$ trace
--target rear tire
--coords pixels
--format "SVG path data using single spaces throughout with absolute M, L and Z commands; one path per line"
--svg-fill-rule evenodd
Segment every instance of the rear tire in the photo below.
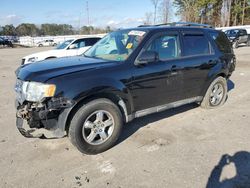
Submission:
M 248 39 L 247 44 L 247 46 L 250 46 L 250 39 Z
M 225 102 L 227 98 L 227 93 L 228 89 L 227 87 L 227 83 L 226 79 L 220 76 L 221 77 L 218 77 L 212 82 L 208 88 L 206 93 L 204 97 L 202 102 L 201 103 L 201 107 L 207 109 L 211 109 L 216 108 L 223 105 Z
M 118 107 L 108 99 L 97 99 L 81 106 L 77 111 L 73 117 L 70 124 L 69 131 L 69 137 L 73 145 L 81 152 L 85 154 L 97 154 L 105 151 L 111 148 L 115 144 L 119 137 L 122 130 L 122 115 Z

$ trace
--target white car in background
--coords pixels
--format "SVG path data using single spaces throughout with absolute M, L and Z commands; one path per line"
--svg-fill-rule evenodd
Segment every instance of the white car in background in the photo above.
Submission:
M 39 47 L 48 46 L 55 46 L 58 44 L 53 41 L 55 40 L 43 40 L 45 41 L 41 41 L 37 43 L 38 48 Z
M 26 56 L 22 58 L 22 65 L 25 64 L 33 63 L 47 59 L 63 57 L 74 56 L 81 55 L 98 41 L 102 38 L 100 37 L 90 37 L 86 38 L 80 38 L 73 40 L 74 39 L 65 41 L 62 44 L 58 45 L 55 49 L 47 51 L 36 53 Z

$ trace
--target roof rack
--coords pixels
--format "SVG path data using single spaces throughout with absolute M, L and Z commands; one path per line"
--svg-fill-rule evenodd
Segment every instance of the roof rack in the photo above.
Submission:
M 147 27 L 158 26 L 156 27 L 163 26 L 191 26 L 195 27 L 208 28 L 213 28 L 213 26 L 205 24 L 202 24 L 190 22 L 174 22 L 170 23 L 166 23 L 154 25 L 141 25 L 137 27 Z

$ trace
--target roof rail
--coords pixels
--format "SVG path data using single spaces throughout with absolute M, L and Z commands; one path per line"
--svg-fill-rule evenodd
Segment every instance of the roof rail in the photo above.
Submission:
M 154 25 L 141 25 L 137 27 L 148 27 L 152 26 L 150 27 L 155 26 L 191 26 L 196 27 L 209 28 L 213 28 L 213 26 L 205 24 L 202 24 L 190 22 L 174 22 L 170 23 L 166 23 Z

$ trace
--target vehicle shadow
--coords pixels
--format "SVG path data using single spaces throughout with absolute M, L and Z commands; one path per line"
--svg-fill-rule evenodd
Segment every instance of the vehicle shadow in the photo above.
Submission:
M 143 117 L 136 119 L 135 119 L 131 122 L 125 125 L 121 135 L 116 145 L 120 144 L 121 143 L 131 136 L 141 128 L 148 125 L 149 124 L 165 118 L 179 114 L 180 114 L 189 110 L 199 107 L 199 105 L 195 103 L 191 104 L 190 104 L 179 107 L 161 112 L 153 114 Z
M 235 88 L 235 85 L 233 81 L 229 79 L 227 82 L 228 89 L 228 93 L 229 92 Z
M 236 153 L 232 156 L 226 154 L 222 156 L 219 162 L 214 168 L 211 173 L 207 183 L 206 188 L 250 188 L 250 153 L 246 151 L 241 151 Z M 230 164 L 234 164 L 236 170 L 236 174 L 233 178 L 229 179 L 225 179 L 221 181 L 220 180 L 223 170 L 223 168 Z
M 136 119 L 129 123 L 125 125 L 121 135 L 116 145 L 120 144 L 121 143 L 131 136 L 137 131 L 141 128 L 148 125 L 149 124 L 160 120 L 172 116 L 182 113 L 195 108 L 199 107 L 199 105 L 195 103 L 191 103 L 193 104 L 189 104 L 175 108 L 171 109 L 161 112 L 153 114 L 143 117 Z M 228 79 L 227 85 L 228 83 L 228 92 L 234 89 L 235 85 L 233 81 L 229 80 Z

